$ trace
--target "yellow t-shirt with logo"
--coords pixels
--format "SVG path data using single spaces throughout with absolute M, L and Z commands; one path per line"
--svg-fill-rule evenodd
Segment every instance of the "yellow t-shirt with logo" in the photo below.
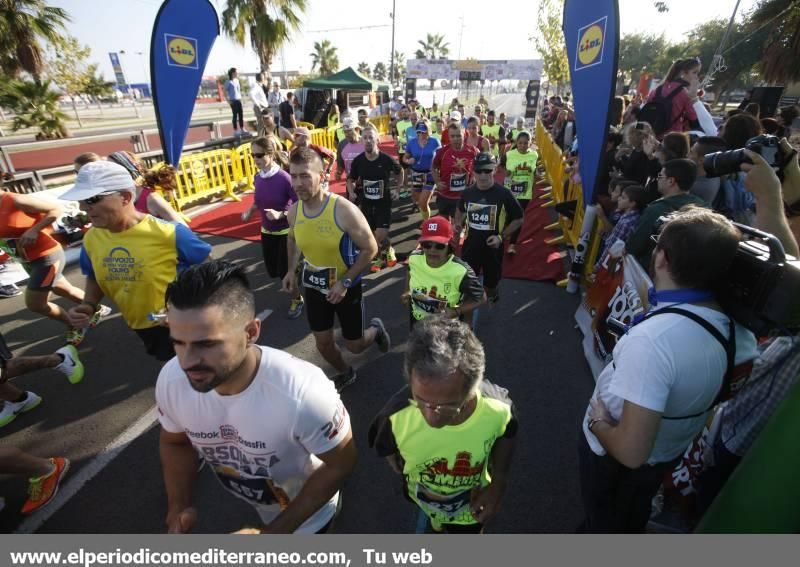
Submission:
M 166 287 L 176 278 L 178 273 L 189 266 L 203 262 L 211 253 L 211 246 L 198 238 L 191 230 L 182 224 L 169 222 L 147 215 L 136 225 L 122 232 L 114 232 L 99 228 L 91 228 L 84 236 L 80 259 L 80 265 L 84 275 L 96 281 L 104 294 L 115 302 L 129 327 L 136 330 L 154 327 L 157 323 L 149 320 L 148 315 L 164 308 Z

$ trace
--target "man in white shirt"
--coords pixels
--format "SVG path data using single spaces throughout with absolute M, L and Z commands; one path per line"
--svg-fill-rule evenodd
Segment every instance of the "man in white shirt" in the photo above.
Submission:
M 318 367 L 278 350 L 256 345 L 261 323 L 255 315 L 255 301 L 243 268 L 224 261 L 214 261 L 186 269 L 167 290 L 167 317 L 177 356 L 164 366 L 157 381 L 156 397 L 161 425 L 160 451 L 168 504 L 166 522 L 170 533 L 190 532 L 197 516 L 192 506 L 192 493 L 199 452 L 227 491 L 253 505 L 265 525 L 242 533 L 317 533 L 329 530 L 339 504 L 340 488 L 355 466 L 357 456 L 348 414 L 332 384 Z
M 249 94 L 253 106 L 253 110 L 257 121 L 258 135 L 262 137 L 265 133 L 263 114 L 270 111 L 271 107 L 265 94 L 263 86 L 264 82 L 264 73 L 257 73 L 254 79 L 250 79 L 249 86 L 250 87 Z
M 279 110 L 279 106 L 283 99 L 280 90 L 279 84 L 275 82 L 272 87 L 272 89 L 269 93 L 267 97 L 269 105 L 269 108 L 275 119 L 276 124 L 279 123 L 280 117 Z
M 651 294 L 651 312 L 620 339 L 613 351 L 613 360 L 599 376 L 583 421 L 579 447 L 581 489 L 586 518 L 580 531 L 622 533 L 643 532 L 650 517 L 650 502 L 661 484 L 665 471 L 670 470 L 705 424 L 708 410 L 714 405 L 727 374 L 756 356 L 755 337 L 747 330 L 733 323 L 716 302 L 714 291 L 726 280 L 741 234 L 724 216 L 699 208 L 678 213 L 663 225 L 651 262 L 655 288 Z M 729 340 L 735 332 L 735 343 Z

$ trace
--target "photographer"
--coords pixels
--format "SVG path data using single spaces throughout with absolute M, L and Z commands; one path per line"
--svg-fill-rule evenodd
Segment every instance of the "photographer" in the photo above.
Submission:
M 665 471 L 670 470 L 705 424 L 708 411 L 714 404 L 724 380 L 734 365 L 750 360 L 755 356 L 755 338 L 750 332 L 736 324 L 721 310 L 715 298 L 738 249 L 741 234 L 727 219 L 708 210 L 693 208 L 678 213 L 665 223 L 658 237 L 651 270 L 654 286 L 650 294 L 651 312 L 635 324 L 619 341 L 613 351 L 613 360 L 598 377 L 595 390 L 584 418 L 579 446 L 580 478 L 586 519 L 581 530 L 591 532 L 643 532 L 650 515 L 651 500 L 661 484 Z

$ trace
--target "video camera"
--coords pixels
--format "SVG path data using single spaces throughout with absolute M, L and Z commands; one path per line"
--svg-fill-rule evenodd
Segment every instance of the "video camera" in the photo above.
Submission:
M 748 140 L 743 148 L 706 154 L 704 158 L 703 165 L 707 178 L 712 178 L 739 172 L 742 163 L 753 163 L 743 150 L 747 149 L 759 154 L 772 166 L 781 181 L 783 181 L 783 169 L 790 155 L 784 154 L 778 137 L 771 135 L 759 135 Z

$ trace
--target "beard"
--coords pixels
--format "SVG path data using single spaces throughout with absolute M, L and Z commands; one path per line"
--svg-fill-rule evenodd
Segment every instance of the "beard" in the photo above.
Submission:
M 207 393 L 224 384 L 242 367 L 246 360 L 246 352 L 238 362 L 237 362 L 217 368 L 213 368 L 201 365 L 195 366 L 188 369 L 184 369 L 188 381 L 191 387 L 196 391 L 202 393 Z M 188 374 L 190 372 L 207 372 L 213 375 L 210 379 L 200 382 L 191 379 Z
M 224 377 L 218 374 L 214 373 L 213 378 L 209 381 L 201 383 L 196 382 L 187 376 L 187 379 L 191 387 L 196 391 L 202 393 L 207 393 L 226 382 L 229 377 Z M 196 371 L 201 369 L 192 369 Z

